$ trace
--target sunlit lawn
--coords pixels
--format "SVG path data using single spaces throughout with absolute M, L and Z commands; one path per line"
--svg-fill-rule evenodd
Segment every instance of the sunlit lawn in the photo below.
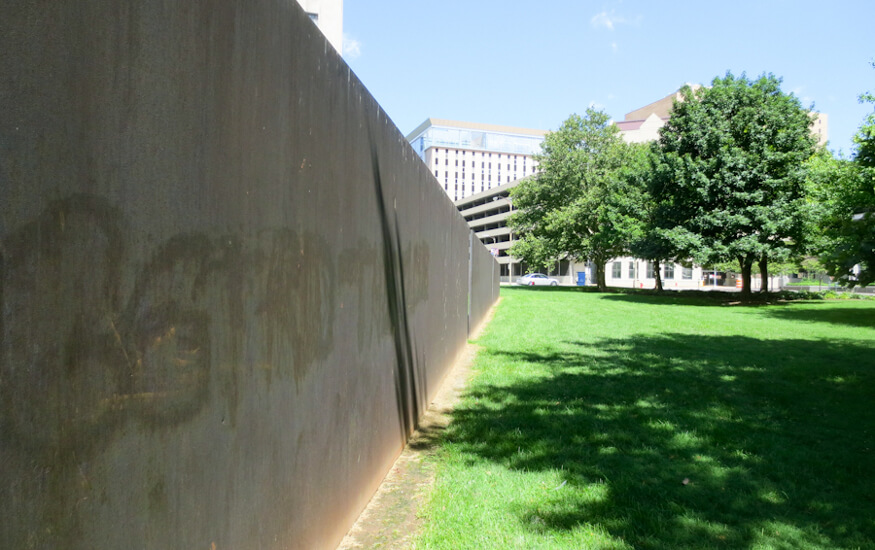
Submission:
M 574 290 L 502 289 L 503 300 L 483 338 L 466 399 L 455 410 L 450 428 L 436 440 L 438 480 L 426 513 L 427 529 L 416 548 L 476 549 L 601 548 L 875 549 L 875 301 L 812 302 L 757 306 L 732 305 L 695 298 L 584 293 Z

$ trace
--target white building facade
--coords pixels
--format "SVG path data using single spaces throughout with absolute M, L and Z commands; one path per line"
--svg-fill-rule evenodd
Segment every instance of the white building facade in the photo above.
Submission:
M 507 219 L 514 211 L 509 194 L 520 180 L 516 180 L 455 201 L 455 205 L 483 244 L 495 256 L 500 268 L 500 280 L 504 283 L 512 282 L 525 273 L 527 267 L 518 259 L 508 254 L 508 250 L 516 240 L 507 223 Z M 656 285 L 655 266 L 653 262 L 630 257 L 619 257 L 606 263 L 606 281 L 609 286 L 616 287 L 653 289 Z M 734 281 L 724 281 L 704 272 L 700 266 L 690 264 L 666 263 L 659 266 L 664 289 L 693 289 L 717 285 L 734 284 Z M 564 285 L 574 285 L 580 278 L 580 273 L 585 273 L 585 284 L 595 284 L 595 266 L 589 262 L 578 262 L 568 259 L 559 259 L 544 272 Z
M 336 50 L 339 54 L 343 52 L 343 0 L 298 0 L 298 2 Z
M 651 289 L 656 287 L 656 266 L 654 262 L 630 257 L 621 257 L 609 261 L 605 267 L 607 285 L 614 287 Z M 715 279 L 708 273 L 703 271 L 701 267 L 693 264 L 666 263 L 659 266 L 660 276 L 664 289 L 694 289 L 726 283 L 721 279 Z
M 429 118 L 406 137 L 416 152 L 423 160 L 451 200 L 457 201 L 534 174 L 537 170 L 537 163 L 532 156 L 541 152 L 541 145 L 547 131 Z

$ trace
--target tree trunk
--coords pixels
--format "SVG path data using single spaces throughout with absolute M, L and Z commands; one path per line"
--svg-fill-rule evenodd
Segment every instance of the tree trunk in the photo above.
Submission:
M 593 261 L 596 267 L 596 279 L 597 287 L 600 292 L 605 292 L 607 289 L 606 282 L 606 278 L 605 271 L 606 261 L 598 259 Z
M 658 259 L 653 261 L 654 265 L 654 269 L 655 285 L 657 292 L 661 292 L 664 290 L 662 281 L 661 276 L 661 263 Z
M 768 261 L 768 257 L 764 254 L 759 261 L 759 266 L 761 277 L 762 284 L 761 285 L 760 293 L 767 294 L 769 290 L 769 284 Z
M 749 256 L 738 258 L 741 270 L 742 280 L 741 296 L 744 298 L 749 298 L 751 294 L 751 275 L 753 262 L 753 258 Z

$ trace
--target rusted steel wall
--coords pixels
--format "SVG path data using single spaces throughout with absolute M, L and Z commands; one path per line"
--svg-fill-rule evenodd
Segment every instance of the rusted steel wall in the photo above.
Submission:
M 274 549 L 334 547 L 376 488 L 466 338 L 469 287 L 474 289 L 475 317 L 495 295 L 495 280 L 483 281 L 490 258 L 483 247 L 473 249 L 476 267 L 469 270 L 469 231 L 462 218 L 379 106 L 292 0 L 150 2 L 21 0 L 0 6 L 0 514 L 2 548 Z
M 485 249 L 473 232 L 470 236 L 472 253 L 471 258 L 471 287 L 469 292 L 470 300 L 470 314 L 469 331 L 473 330 L 480 324 L 499 296 L 500 280 L 500 267 L 491 254 L 482 254 L 481 249 Z

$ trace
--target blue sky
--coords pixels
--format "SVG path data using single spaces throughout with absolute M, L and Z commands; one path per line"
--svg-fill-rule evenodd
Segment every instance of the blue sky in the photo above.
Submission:
M 829 115 L 830 149 L 851 152 L 851 138 L 871 107 L 857 103 L 858 94 L 875 89 L 875 0 L 835 0 L 831 2 L 803 0 L 706 0 L 694 3 L 669 0 L 552 1 L 484 0 L 426 2 L 406 0 L 344 0 L 345 60 L 405 135 L 429 117 L 552 130 L 572 113 L 581 113 L 592 104 L 619 121 L 628 112 L 670 94 L 685 83 L 706 83 L 728 71 L 753 77 L 769 72 L 783 79 L 783 89 L 798 96 L 804 104 Z

